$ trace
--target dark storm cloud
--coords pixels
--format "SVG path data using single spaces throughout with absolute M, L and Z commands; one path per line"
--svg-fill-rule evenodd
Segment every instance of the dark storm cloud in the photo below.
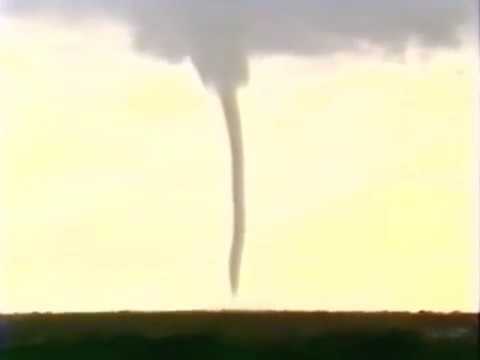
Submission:
M 287 54 L 292 55 L 313 55 L 345 50 L 354 50 L 362 40 L 379 46 L 391 52 L 401 52 L 412 37 L 426 47 L 456 46 L 458 39 L 458 31 L 463 26 L 474 22 L 476 0 L 236 0 L 6 0 L 6 8 L 13 13 L 43 16 L 53 14 L 71 18 L 110 17 L 128 24 L 135 34 L 135 45 L 139 49 L 173 61 L 188 57 L 193 61 L 205 82 L 217 87 L 237 85 L 247 81 L 248 77 L 247 57 L 251 55 Z

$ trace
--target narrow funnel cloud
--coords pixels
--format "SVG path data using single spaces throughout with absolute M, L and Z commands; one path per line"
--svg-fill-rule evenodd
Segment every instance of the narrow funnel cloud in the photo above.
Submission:
M 234 223 L 233 236 L 230 253 L 229 267 L 230 275 L 230 282 L 232 294 L 236 294 L 238 290 L 242 255 L 244 242 L 245 222 L 245 206 L 244 183 L 244 159 L 241 123 L 236 96 L 233 91 L 227 91 L 220 94 L 221 101 L 228 131 L 231 151 L 231 163 L 232 183 L 234 214 Z
M 230 285 L 233 296 L 237 293 L 239 286 L 242 253 L 244 244 L 246 211 L 245 206 L 244 175 L 244 156 L 242 128 L 238 103 L 236 93 L 238 88 L 248 81 L 248 56 L 243 44 L 244 29 L 239 8 L 235 8 L 223 1 L 212 1 L 209 5 L 221 10 L 222 16 L 211 19 L 207 22 L 200 20 L 196 16 L 188 17 L 185 23 L 189 29 L 191 60 L 205 85 L 214 89 L 220 100 L 224 115 L 230 148 L 231 162 L 231 182 L 233 213 L 233 231 L 230 251 L 229 266 Z
M 248 60 L 245 53 L 241 51 L 242 47 L 233 45 L 232 40 L 238 40 L 238 34 L 235 35 L 230 26 L 218 30 L 224 34 L 226 29 L 230 29 L 226 42 L 218 41 L 214 52 L 206 52 L 202 49 L 195 53 L 196 56 L 192 56 L 192 61 L 205 85 L 213 87 L 220 100 L 224 115 L 230 148 L 231 164 L 231 182 L 233 209 L 233 231 L 229 262 L 230 287 L 233 295 L 237 293 L 239 286 L 242 252 L 244 244 L 245 228 L 245 218 L 246 214 L 245 205 L 244 176 L 244 154 L 242 128 L 238 102 L 236 94 L 238 88 L 248 77 Z M 237 41 L 237 45 L 241 42 Z

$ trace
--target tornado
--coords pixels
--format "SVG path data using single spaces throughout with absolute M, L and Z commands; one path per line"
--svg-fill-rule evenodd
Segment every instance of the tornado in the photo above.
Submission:
M 233 231 L 229 259 L 229 267 L 230 285 L 232 294 L 236 295 L 239 286 L 241 262 L 244 244 L 245 228 L 245 211 L 244 176 L 244 158 L 243 141 L 241 121 L 236 94 L 236 90 L 220 91 L 219 96 L 224 115 L 230 148 L 231 162 L 231 183 L 233 214 Z
M 231 293 L 234 297 L 239 290 L 242 258 L 244 243 L 246 224 L 245 188 L 244 183 L 244 150 L 241 120 L 237 96 L 238 89 L 249 82 L 249 67 L 248 54 L 245 42 L 245 29 L 243 7 L 234 2 L 227 2 L 223 0 L 210 0 L 209 4 L 214 12 L 218 12 L 218 16 L 211 18 L 207 21 L 203 18 L 198 18 L 195 14 L 189 13 L 184 22 L 187 31 L 188 45 L 191 61 L 205 87 L 211 89 L 217 97 L 223 112 L 228 141 L 230 158 L 230 177 L 231 191 L 230 195 L 232 218 L 232 228 L 228 266 Z

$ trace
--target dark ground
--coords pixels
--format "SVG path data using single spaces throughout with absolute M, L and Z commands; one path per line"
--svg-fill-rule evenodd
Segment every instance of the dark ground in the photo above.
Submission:
M 397 359 L 401 360 L 416 359 L 453 359 L 458 360 L 477 359 L 479 354 L 477 314 L 391 313 L 226 312 L 128 313 L 117 313 L 87 314 L 52 314 L 0 315 L 0 359 L 140 359 L 333 359 Z

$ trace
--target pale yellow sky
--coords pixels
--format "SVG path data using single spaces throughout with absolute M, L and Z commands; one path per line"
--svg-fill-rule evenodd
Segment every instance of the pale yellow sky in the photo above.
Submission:
M 271 57 L 251 60 L 251 80 L 239 95 L 246 145 L 247 233 L 239 296 L 233 301 L 229 293 L 227 266 L 231 235 L 229 153 L 222 113 L 213 94 L 204 89 L 190 63 L 172 65 L 132 51 L 130 33 L 118 26 L 96 23 L 84 28 L 17 20 L 4 22 L 0 37 L 1 158 L 2 234 L 0 245 L 0 312 L 31 311 L 154 310 L 240 308 L 358 310 L 455 310 L 472 311 L 478 309 L 478 276 L 475 129 L 478 101 L 476 50 L 467 43 L 461 49 L 430 52 L 423 59 L 415 49 L 408 52 L 404 63 L 396 63 L 373 51 L 362 55 L 345 54 L 323 58 Z

